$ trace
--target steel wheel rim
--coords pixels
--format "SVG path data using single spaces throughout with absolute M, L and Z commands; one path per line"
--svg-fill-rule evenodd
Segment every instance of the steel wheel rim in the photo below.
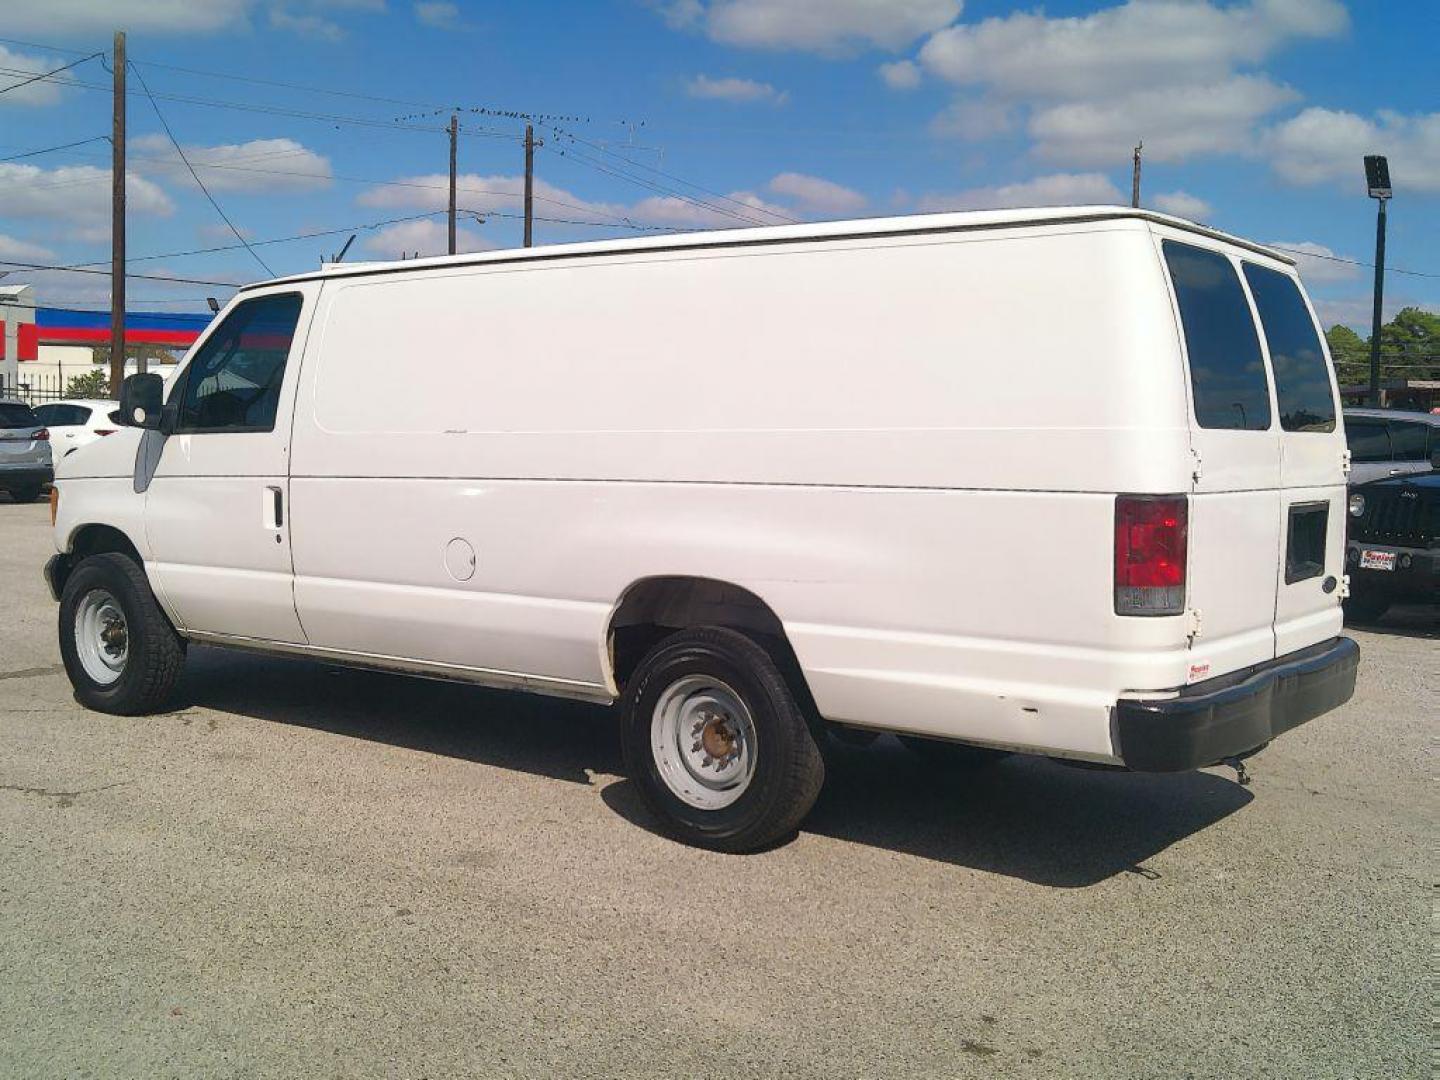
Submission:
M 734 803 L 748 788 L 754 776 L 758 747 L 753 719 L 741 696 L 724 682 L 707 675 L 689 675 L 674 681 L 661 693 L 652 713 L 651 738 L 653 759 L 660 777 L 670 792 L 690 806 L 704 810 L 720 810 Z
M 76 609 L 74 628 L 76 651 L 86 675 L 98 685 L 111 685 L 122 676 L 128 657 L 129 631 L 124 611 L 111 593 L 103 589 L 94 589 L 85 594 Z

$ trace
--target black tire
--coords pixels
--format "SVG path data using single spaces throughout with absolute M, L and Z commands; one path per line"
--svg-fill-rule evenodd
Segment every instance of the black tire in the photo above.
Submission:
M 39 496 L 41 489 L 38 484 L 11 489 L 9 493 L 12 500 L 18 504 L 24 504 L 33 503 Z
M 1392 603 L 1392 598 L 1383 593 L 1363 591 L 1353 594 L 1344 600 L 1343 607 L 1346 621 L 1355 624 L 1365 624 L 1378 622 L 1388 610 Z
M 977 769 L 987 767 L 1011 756 L 1011 752 L 938 739 L 909 735 L 897 735 L 898 739 L 905 747 L 928 765 L 946 770 Z
M 156 602 L 143 571 L 133 560 L 119 553 L 102 553 L 83 559 L 66 579 L 59 609 L 59 645 L 64 665 L 79 702 L 91 710 L 118 715 L 144 715 L 162 710 L 170 697 L 182 667 L 187 647 Z M 85 670 L 76 641 L 76 616 L 83 600 L 97 589 L 111 594 L 124 616 L 128 651 L 119 678 L 107 684 L 96 681 Z
M 657 644 L 640 664 L 626 687 L 621 709 L 622 743 L 628 773 L 638 786 L 646 802 L 670 835 L 690 845 L 739 854 L 762 848 L 793 832 L 814 804 L 825 778 L 820 748 L 793 691 L 769 653 L 743 634 L 724 628 L 700 628 L 676 633 Z M 750 713 L 756 745 L 754 770 L 745 790 L 728 806 L 710 810 L 692 805 L 673 792 L 662 776 L 651 741 L 656 706 L 663 694 L 681 679 L 694 676 L 713 678 L 732 690 Z

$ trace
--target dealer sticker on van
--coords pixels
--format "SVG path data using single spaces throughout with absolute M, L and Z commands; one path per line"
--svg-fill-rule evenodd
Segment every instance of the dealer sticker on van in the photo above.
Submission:
M 1362 568 L 1367 569 L 1386 571 L 1395 571 L 1397 556 L 1395 552 L 1363 550 L 1360 563 Z

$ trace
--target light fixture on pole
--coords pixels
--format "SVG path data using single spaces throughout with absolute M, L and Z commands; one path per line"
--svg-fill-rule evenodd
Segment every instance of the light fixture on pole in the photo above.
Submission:
M 1374 407 L 1380 406 L 1380 349 L 1381 339 L 1387 202 L 1393 196 L 1387 158 L 1378 154 L 1364 157 L 1368 195 L 1378 201 L 1373 315 L 1370 348 L 1370 371 L 1369 402 Z

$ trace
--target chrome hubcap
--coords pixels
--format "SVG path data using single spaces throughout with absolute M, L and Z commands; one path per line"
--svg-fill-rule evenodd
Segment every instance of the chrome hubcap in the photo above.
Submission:
M 652 717 L 652 751 L 659 775 L 671 792 L 687 804 L 705 810 L 719 810 L 735 802 L 747 788 L 754 774 L 757 749 L 754 722 L 743 700 L 731 687 L 707 675 L 684 676 L 666 688 L 657 702 Z
M 86 675 L 98 684 L 109 685 L 119 679 L 127 663 L 129 642 L 128 627 L 124 613 L 115 598 L 105 589 L 93 589 L 84 596 L 77 607 L 74 627 L 76 651 Z

